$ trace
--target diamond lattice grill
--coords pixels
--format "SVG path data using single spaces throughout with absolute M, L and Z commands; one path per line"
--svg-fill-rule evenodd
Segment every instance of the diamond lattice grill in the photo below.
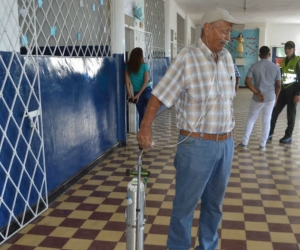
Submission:
M 44 55 L 57 56 L 104 57 L 111 56 L 112 0 L 0 0 L 0 33 L 1 37 L 0 48 L 0 148 L 0 244 L 6 240 L 45 210 L 48 205 L 47 196 L 42 124 L 42 117 L 39 70 L 39 56 Z
M 165 21 L 164 16 L 166 15 L 164 14 L 165 6 L 164 8 L 165 2 L 162 0 L 145 0 L 145 30 L 153 34 L 153 58 L 164 58 L 165 56 Z
M 0 229 L 0 244 L 26 225 L 46 209 L 48 205 L 47 196 L 45 164 L 44 163 L 44 152 L 42 126 L 41 119 L 41 106 L 39 84 L 39 70 L 38 57 L 32 55 L 30 48 L 35 47 L 37 40 L 35 34 L 35 24 L 36 20 L 34 15 L 36 8 L 36 1 L 25 1 L 0 0 L 0 4 L 2 8 L 0 18 L 0 36 L 1 34 L 0 53 L 0 128 Z M 29 49 L 26 56 L 21 56 L 19 52 L 22 44 Z M 26 5 L 26 9 L 21 7 Z
M 112 21 L 111 0 L 102 0 L 98 1 L 92 0 L 44 0 L 41 5 L 36 8 L 36 32 L 38 49 L 38 53 L 42 55 L 69 56 L 75 56 L 92 57 L 90 56 L 104 57 L 111 56 L 111 33 Z M 28 32 L 30 23 L 25 22 L 21 32 L 25 33 Z M 32 37 L 28 34 L 28 41 Z M 23 8 L 27 8 L 26 4 Z

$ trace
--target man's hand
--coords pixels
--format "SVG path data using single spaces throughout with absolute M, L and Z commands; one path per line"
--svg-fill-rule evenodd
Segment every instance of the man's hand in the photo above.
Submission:
M 236 93 L 239 89 L 239 84 L 236 84 L 235 87 L 235 88 Z
M 156 114 L 160 107 L 161 107 L 162 103 L 156 96 L 152 95 L 147 105 L 145 114 L 141 123 L 140 129 L 138 133 L 137 134 L 137 140 L 141 148 L 153 148 L 152 139 L 152 131 L 151 133 L 152 128 L 152 124 Z
M 143 128 L 142 126 L 137 134 L 137 139 L 140 147 L 143 148 L 153 148 L 152 139 L 151 127 L 148 127 L 144 126 Z
M 258 96 L 258 97 L 261 102 L 264 102 L 264 97 L 262 93 L 260 93 L 256 95 Z
M 293 102 L 294 100 L 294 104 L 297 104 L 300 100 L 300 96 L 299 95 L 295 95 L 294 98 Z

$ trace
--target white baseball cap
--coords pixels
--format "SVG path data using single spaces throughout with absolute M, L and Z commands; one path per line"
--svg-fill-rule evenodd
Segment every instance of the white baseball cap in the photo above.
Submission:
M 233 25 L 232 29 L 237 31 L 241 31 L 244 29 L 245 25 L 245 23 L 241 21 L 239 21 L 233 18 L 233 17 L 227 10 L 220 8 L 216 8 L 212 10 L 205 13 L 201 20 L 201 28 L 203 28 L 205 23 L 211 23 L 216 21 L 223 20 L 232 23 Z

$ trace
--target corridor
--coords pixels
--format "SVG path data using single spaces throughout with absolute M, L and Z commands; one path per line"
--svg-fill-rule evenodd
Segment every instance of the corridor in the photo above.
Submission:
M 248 150 L 235 150 L 231 176 L 223 206 L 223 220 L 220 226 L 219 233 L 220 237 L 218 249 L 227 250 L 299 250 L 300 242 L 300 113 L 298 105 L 298 114 L 292 144 L 288 145 L 279 144 L 279 139 L 283 136 L 286 125 L 286 109 L 282 112 L 278 120 L 273 141 L 267 144 L 266 152 L 258 151 L 261 128 L 260 119 L 256 123 L 251 137 Z M 130 169 L 137 163 L 139 151 L 135 135 L 128 135 L 127 146 L 118 149 L 50 205 L 48 210 L 1 246 L 0 250 L 43 250 L 66 249 L 86 250 L 126 250 L 126 239 L 125 232 L 126 228 L 125 217 L 127 185 L 132 178 L 124 176 L 126 169 Z M 142 167 L 152 172 L 146 185 L 146 203 L 145 216 L 147 220 L 145 230 L 144 250 L 166 250 L 166 243 L 175 185 L 173 163 L 176 147 L 164 147 L 176 143 L 178 132 L 174 122 L 175 118 L 174 109 L 165 111 L 156 118 L 153 128 L 155 145 L 153 149 L 144 151 Z M 249 89 L 240 89 L 234 101 L 234 106 L 236 122 L 235 137 L 235 144 L 240 143 L 249 109 L 251 95 Z M 198 205 L 195 215 L 192 231 L 192 247 L 197 246 L 197 219 L 200 213 Z

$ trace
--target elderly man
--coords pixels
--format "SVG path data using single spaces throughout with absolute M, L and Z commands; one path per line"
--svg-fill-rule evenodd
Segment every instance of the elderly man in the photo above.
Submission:
M 146 110 L 137 139 L 142 148 L 152 147 L 152 140 L 151 127 L 155 114 L 163 102 L 168 108 L 175 104 L 176 112 L 176 122 L 179 132 L 178 146 L 174 162 L 176 170 L 176 190 L 169 230 L 167 245 L 170 250 L 189 250 L 191 246 L 191 229 L 194 211 L 200 199 L 201 201 L 201 215 L 199 221 L 199 245 L 196 250 L 215 250 L 218 244 L 218 227 L 222 217 L 221 208 L 227 184 L 229 179 L 233 156 L 234 146 L 232 131 L 235 125 L 232 106 L 232 101 L 235 95 L 235 70 L 231 55 L 224 47 L 229 40 L 232 29 L 239 30 L 244 29 L 244 24 L 234 19 L 227 10 L 218 8 L 204 14 L 201 24 L 202 28 L 201 37 L 196 44 L 187 47 L 182 50 L 171 65 L 165 75 L 153 91 Z

